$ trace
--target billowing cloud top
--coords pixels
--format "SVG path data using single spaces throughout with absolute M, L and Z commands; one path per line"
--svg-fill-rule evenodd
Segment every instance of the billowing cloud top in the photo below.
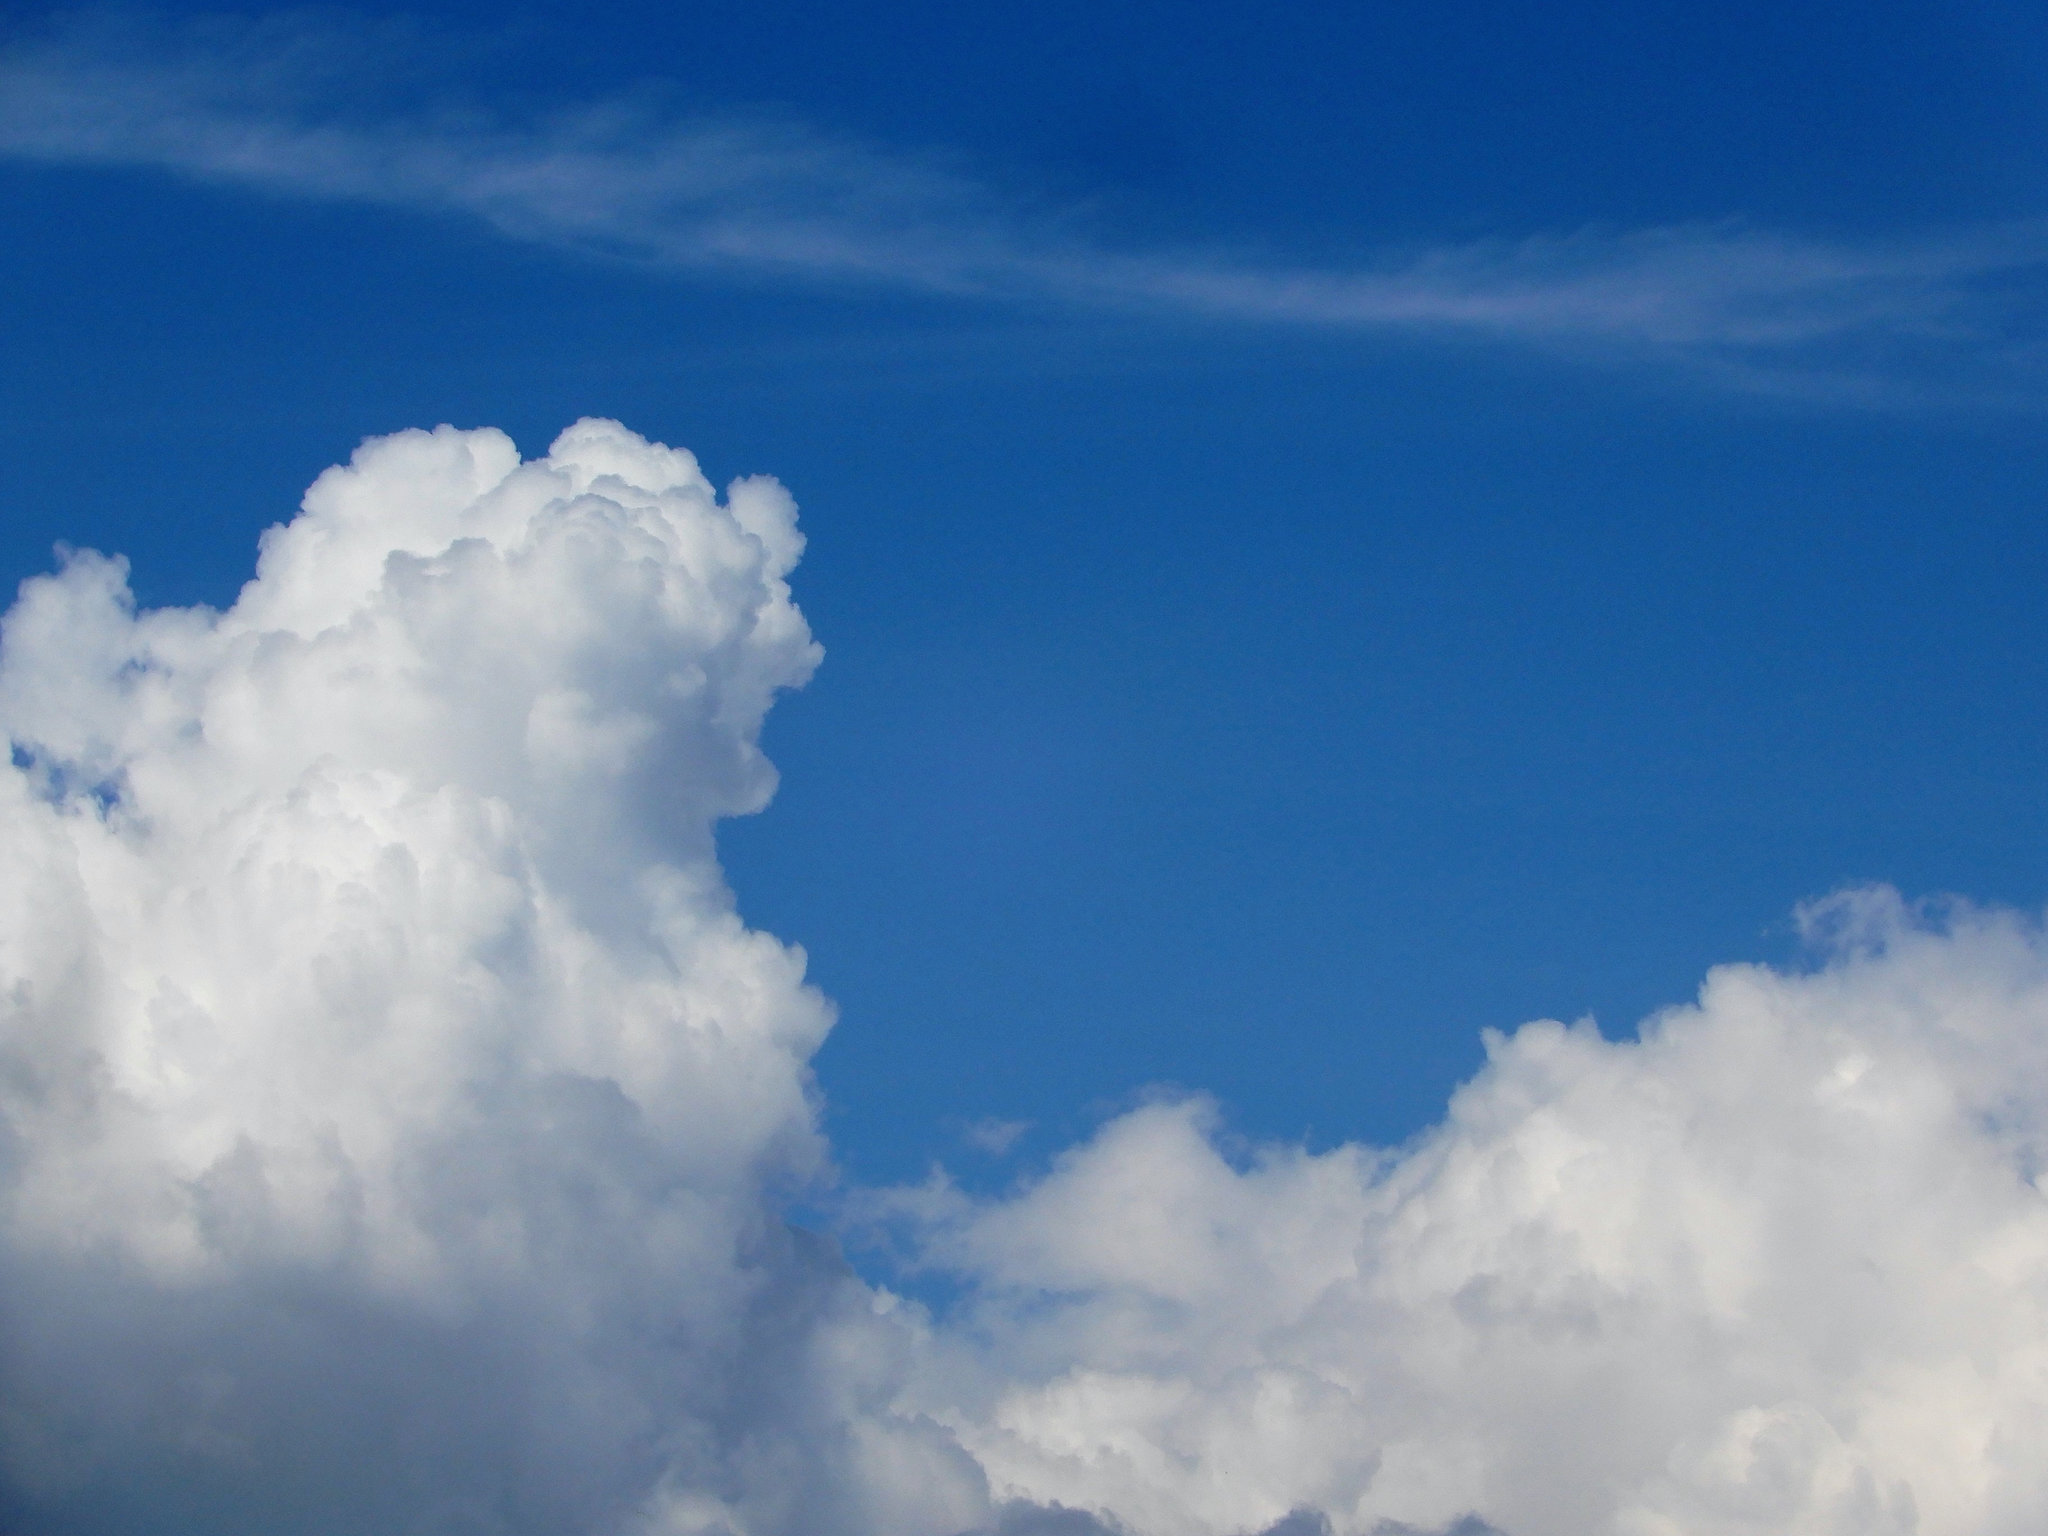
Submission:
M 1713 973 L 1697 1006 L 1667 1012 L 1628 1043 L 1548 1022 L 1488 1038 L 1489 1065 L 1454 1097 L 1444 1123 L 1400 1154 L 1268 1148 L 1229 1161 L 1213 1142 L 1202 1103 L 1162 1103 L 1117 1120 L 1019 1200 L 978 1208 L 941 1186 L 895 1197 L 921 1225 L 932 1257 L 979 1279 L 972 1374 L 983 1385 L 964 1438 L 997 1477 L 1060 1499 L 1127 1512 L 1138 1529 L 1186 1533 L 1242 1529 L 1292 1502 L 1328 1510 L 1348 1532 L 1395 1520 L 1433 1527 L 1467 1509 L 1514 1533 L 1692 1536 L 2029 1532 L 2048 1514 L 2048 1470 L 2036 1452 L 2048 1423 L 2048 1209 L 2038 1180 L 2048 1088 L 2048 965 L 2038 929 L 2007 917 L 1961 914 L 1941 933 L 1924 930 L 1889 893 L 1856 893 L 1808 915 L 1837 928 L 1834 963 L 1812 976 L 1733 966 Z
M 767 1191 L 809 1176 L 819 1160 L 806 1065 L 830 1020 L 796 953 L 739 924 L 711 854 L 712 819 L 760 807 L 774 783 L 755 738 L 774 691 L 804 681 L 818 654 L 783 580 L 801 550 L 791 501 L 772 480 L 740 481 L 721 505 L 692 458 L 593 420 L 525 466 L 502 433 L 442 430 L 378 440 L 313 486 L 299 518 L 265 536 L 258 574 L 229 611 L 133 612 L 120 563 L 85 554 L 25 588 L 6 625 L 0 699 L 16 763 L 0 780 L 0 968 L 4 968 L 4 1394 L 0 1430 L 11 1498 L 53 1527 L 296 1531 L 713 1528 L 728 1497 L 780 1500 L 777 1528 L 812 1529 L 799 1470 L 757 1432 L 775 1425 L 833 1306 L 869 1304 L 770 1217 Z
M 22 589 L 0 649 L 0 1141 L 0 1528 L 38 1532 L 564 1532 L 608 1536 L 1343 1536 L 1502 1531 L 1514 1536 L 2021 1536 L 2048 1522 L 2048 1207 L 2039 1182 L 2048 1094 L 2048 946 L 2031 920 L 1853 892 L 1809 913 L 1824 963 L 1801 975 L 1732 966 L 1628 1041 L 1548 1022 L 1499 1037 L 1440 1125 L 1405 1149 L 1230 1148 L 1202 1099 L 1157 1100 L 1119 1118 L 1006 1199 L 971 1200 L 945 1181 L 855 1198 L 964 1294 L 942 1320 L 854 1278 L 827 1242 L 785 1225 L 783 1203 L 824 1168 L 807 1065 L 831 1019 L 793 950 L 740 924 L 713 854 L 715 819 L 760 808 L 774 784 L 756 737 L 776 690 L 803 682 L 818 655 L 784 581 L 801 551 L 790 499 L 767 479 L 713 493 L 689 455 L 586 421 L 530 464 L 497 432 L 401 433 L 321 477 L 230 610 L 135 611 L 120 562 L 84 553 Z

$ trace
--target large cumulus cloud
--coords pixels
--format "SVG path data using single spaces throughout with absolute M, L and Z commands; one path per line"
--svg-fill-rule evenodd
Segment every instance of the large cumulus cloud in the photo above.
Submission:
M 0 1528 L 30 1532 L 540 1532 L 595 1536 L 1767 1536 L 2019 1536 L 2048 1522 L 2048 1147 L 2048 943 L 2031 919 L 1855 892 L 1811 910 L 1816 961 L 1797 974 L 1736 965 L 1625 1041 L 1552 1022 L 1489 1038 L 1489 1062 L 1431 1131 L 1401 1149 L 1238 1145 L 1204 1098 L 1153 1098 L 1002 1198 L 972 1199 L 944 1179 L 848 1202 L 959 1296 L 941 1317 L 854 1278 L 829 1241 L 788 1227 L 781 1212 L 828 1172 L 807 1065 L 831 1021 L 795 950 L 740 923 L 714 857 L 714 822 L 764 805 L 774 783 L 756 737 L 776 691 L 803 682 L 818 655 L 784 582 L 801 550 L 790 499 L 765 479 L 714 493 L 688 455 L 585 421 L 528 464 L 497 432 L 410 433 L 372 443 L 316 484 L 232 609 L 135 611 L 119 561 L 82 553 L 22 589 L 0 648 L 0 1110 Z
M 377 441 L 315 484 L 298 519 L 266 535 L 258 573 L 231 610 L 134 611 L 119 562 L 84 554 L 26 587 L 6 623 L 0 702 L 14 754 L 0 793 L 0 1459 L 14 1530 L 958 1530 L 983 1508 L 973 1468 L 931 1431 L 858 1406 L 900 1340 L 831 1255 L 773 1219 L 776 1195 L 814 1175 L 821 1157 L 805 1065 L 831 1018 L 796 952 L 740 924 L 711 854 L 713 818 L 759 808 L 774 785 L 755 738 L 774 691 L 803 681 L 818 654 L 783 580 L 801 550 L 790 498 L 770 480 L 740 481 L 721 504 L 689 456 L 586 421 L 528 465 L 500 433 L 440 430 Z

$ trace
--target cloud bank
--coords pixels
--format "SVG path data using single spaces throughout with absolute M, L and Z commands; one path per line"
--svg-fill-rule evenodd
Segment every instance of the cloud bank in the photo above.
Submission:
M 1526 1536 L 1716 1536 L 2022 1533 L 2048 1517 L 2048 1207 L 2040 1182 L 2048 1106 L 2048 949 L 2036 924 L 1967 910 L 1930 929 L 1887 892 L 1863 892 L 1818 907 L 1808 920 L 1833 928 L 1831 962 L 1808 976 L 1737 965 L 1713 973 L 1695 1005 L 1663 1013 L 1628 1042 L 1551 1022 L 1488 1038 L 1488 1066 L 1453 1098 L 1445 1121 L 1407 1149 L 1263 1147 L 1225 1155 L 1203 1100 L 1156 1103 L 1114 1122 L 1017 1198 L 976 1205 L 942 1183 L 879 1201 L 918 1231 L 927 1259 L 973 1279 L 977 1299 L 957 1323 L 958 1368 L 943 1378 L 952 1423 L 998 1483 L 1123 1514 L 1137 1529 L 1190 1536 L 1243 1528 L 1290 1503 L 1327 1511 L 1340 1531 L 1439 1526 L 1466 1511 Z
M 1858 891 L 1808 911 L 1817 962 L 1802 973 L 1733 965 L 1626 1041 L 1548 1021 L 1498 1036 L 1437 1127 L 1401 1149 L 1237 1145 L 1199 1097 L 1146 1102 L 1004 1197 L 973 1199 L 947 1182 L 851 1195 L 849 1225 L 889 1231 L 915 1266 L 950 1273 L 961 1299 L 940 1316 L 865 1281 L 783 1213 L 830 1177 L 808 1065 L 831 1021 L 795 950 L 742 925 L 714 857 L 714 821 L 761 808 L 774 780 L 756 745 L 764 711 L 819 658 L 785 581 L 802 548 L 790 499 L 772 480 L 740 480 L 720 500 L 689 455 L 587 420 L 530 463 L 498 432 L 439 429 L 369 442 L 264 538 L 256 575 L 230 610 L 135 610 L 120 561 L 82 552 L 22 589 L 0 641 L 0 1089 L 0 1527 L 31 1532 L 563 1532 L 607 1536 L 2022 1536 L 2048 1518 L 2048 939 L 2033 919 Z
M 1296 267 L 1202 251 L 1138 250 L 1090 235 L 1084 216 L 1000 192 L 945 161 L 833 138 L 789 121 L 681 118 L 646 94 L 517 120 L 466 105 L 395 105 L 384 78 L 421 71 L 403 39 L 285 19 L 143 33 L 100 22 L 0 52 L 0 155 L 39 163 L 148 167 L 278 195 L 401 207 L 478 219 L 509 238 L 676 272 L 878 284 L 966 298 L 1378 335 L 1509 343 L 1593 358 L 1655 362 L 1729 387 L 1877 405 L 1936 399 L 2039 401 L 2042 389 L 2048 224 L 2023 223 L 1864 243 L 1826 242 L 1720 220 L 1638 231 L 1593 230 L 1390 252 L 1343 269 Z

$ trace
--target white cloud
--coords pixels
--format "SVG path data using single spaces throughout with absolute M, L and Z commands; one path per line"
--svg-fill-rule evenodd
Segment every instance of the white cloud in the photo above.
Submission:
M 523 122 L 450 106 L 378 109 L 378 77 L 421 67 L 402 41 L 285 18 L 239 27 L 218 21 L 182 32 L 128 33 L 104 23 L 0 53 L 0 155 L 49 163 L 150 167 L 275 194 L 406 207 L 476 217 L 510 238 L 678 271 L 770 273 L 798 279 L 879 283 L 948 294 L 1352 332 L 1516 343 L 1611 359 L 1651 360 L 1734 388 L 1879 404 L 1939 398 L 2038 403 L 2043 349 L 2035 297 L 2048 273 L 2048 225 L 2019 224 L 1860 244 L 1811 240 L 1723 221 L 1620 233 L 1594 230 L 1388 253 L 1347 270 L 1297 268 L 1187 251 L 1134 251 L 1087 237 L 1084 219 L 1003 194 L 935 156 L 913 156 L 832 138 L 787 121 L 677 118 L 649 100 L 601 102 Z
M 9 1529 L 949 1532 L 984 1510 L 979 1474 L 938 1432 L 860 1403 L 889 1379 L 904 1338 L 825 1246 L 784 1229 L 772 1202 L 821 1168 L 806 1062 L 831 1020 L 796 951 L 741 926 L 712 855 L 711 820 L 759 807 L 774 781 L 754 743 L 772 694 L 805 679 L 818 654 L 783 580 L 801 549 L 789 497 L 771 480 L 738 481 L 721 504 L 689 456 L 586 421 L 528 465 L 500 433 L 441 430 L 375 441 L 312 487 L 300 518 L 265 535 L 259 572 L 230 611 L 133 611 L 120 563 L 89 554 L 26 586 L 6 622 L 0 708 L 18 763 L 0 774 L 0 1457 Z
M 859 1198 L 965 1297 L 941 1319 L 852 1277 L 828 1242 L 784 1225 L 786 1199 L 824 1176 L 807 1063 L 831 1020 L 794 950 L 741 925 L 712 853 L 712 821 L 759 807 L 773 785 L 755 739 L 773 694 L 806 678 L 818 655 L 784 582 L 801 548 L 789 499 L 771 480 L 738 481 L 720 502 L 688 456 L 587 421 L 530 464 L 497 432 L 410 433 L 372 443 L 316 484 L 230 611 L 133 609 L 119 562 L 84 554 L 24 588 L 0 640 L 0 1042 L 0 1527 L 37 1531 L 582 1532 L 600 1536 L 1384 1536 L 1421 1532 L 1526 1536 L 2021 1536 L 2048 1519 L 2048 1140 L 2048 940 L 2029 919 L 1857 892 L 1807 913 L 1821 961 L 1806 974 L 1733 966 L 1626 1042 L 1550 1022 L 1489 1038 L 1489 1064 L 1407 1148 L 1233 1147 L 1203 1099 L 1156 1099 L 1112 1121 L 1016 1194 L 978 1201 L 944 1181 Z
M 2034 1451 L 2048 1427 L 2048 1202 L 2039 1183 L 2048 1117 L 2048 943 L 2032 922 L 1963 909 L 1931 927 L 1881 891 L 1815 909 L 1838 949 L 1808 976 L 1735 966 L 1713 972 L 1696 1006 L 1667 1011 L 1628 1042 L 1549 1022 L 1488 1039 L 1489 1065 L 1454 1097 L 1445 1123 L 1400 1152 L 1269 1147 L 1227 1156 L 1202 1099 L 1155 1102 L 1111 1123 L 1020 1197 L 977 1204 L 940 1182 L 879 1201 L 978 1293 L 948 1341 L 953 1365 L 931 1402 L 1003 1488 L 1107 1511 L 1157 1536 L 1221 1536 L 1310 1505 L 1345 1532 L 1444 1525 L 1473 1514 L 1516 1536 L 1723 1536 L 2025 1533 L 2048 1517 L 2048 1472 Z
M 1006 1157 L 1017 1143 L 1032 1128 L 1029 1121 L 985 1117 L 971 1122 L 961 1128 L 962 1139 L 973 1148 L 994 1157 Z

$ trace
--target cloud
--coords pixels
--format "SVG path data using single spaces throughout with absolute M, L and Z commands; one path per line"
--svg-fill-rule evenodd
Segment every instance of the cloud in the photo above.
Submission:
M 774 1206 L 822 1169 L 807 1062 L 831 1021 L 796 952 L 740 924 L 712 854 L 712 820 L 759 808 L 774 786 L 756 736 L 773 694 L 805 680 L 819 656 L 783 579 L 802 549 L 789 497 L 771 480 L 740 480 L 720 502 L 689 455 L 645 443 L 611 422 L 581 422 L 531 464 L 498 432 L 412 432 L 372 443 L 312 487 L 299 518 L 266 533 L 257 575 L 230 610 L 134 610 L 119 561 L 82 553 L 22 589 L 0 648 L 0 717 L 14 749 L 0 789 L 0 1518 L 9 1530 L 955 1532 L 986 1509 L 978 1470 L 934 1428 L 861 1402 L 887 1385 L 905 1340 L 825 1243 L 786 1228 Z
M 1205 1099 L 1160 1100 L 1115 1120 L 1016 1197 L 976 1202 L 941 1180 L 876 1202 L 921 1235 L 926 1258 L 973 1288 L 953 1327 L 943 1411 L 996 1485 L 1099 1510 L 1160 1536 L 1221 1536 L 1296 1505 L 1328 1514 L 1339 1533 L 1496 1528 L 1518 1536 L 2020 1535 L 2048 1516 L 2048 1476 L 2034 1452 L 2048 1415 L 2048 942 L 2035 922 L 1964 908 L 1929 916 L 1878 890 L 1845 895 L 1806 914 L 1828 958 L 1807 975 L 1734 965 L 1711 974 L 1696 1004 L 1659 1015 L 1628 1041 L 1553 1022 L 1488 1036 L 1488 1066 L 1453 1097 L 1446 1120 L 1406 1149 L 1229 1147 Z
M 256 576 L 229 610 L 134 608 L 120 561 L 82 552 L 22 588 L 0 640 L 0 1320 L 0 1528 L 86 1535 L 137 1530 L 728 1536 L 2022 1536 L 2048 1519 L 2048 935 L 2029 917 L 1854 891 L 1809 909 L 1810 967 L 1728 966 L 1627 1040 L 1552 1021 L 1497 1035 L 1438 1125 L 1403 1148 L 1244 1146 L 1202 1097 L 1153 1097 L 1005 1196 L 973 1198 L 947 1180 L 845 1197 L 960 1298 L 939 1314 L 854 1276 L 831 1241 L 784 1220 L 830 1178 L 808 1065 L 832 1020 L 794 949 L 742 925 L 714 857 L 713 822 L 760 808 L 774 784 L 756 743 L 765 710 L 819 658 L 786 581 L 802 547 L 788 495 L 760 478 L 714 493 L 689 455 L 588 420 L 530 463 L 498 432 L 439 429 L 369 442 L 264 538 Z
M 1293 267 L 1211 251 L 1140 250 L 1092 236 L 1085 214 L 998 191 L 937 155 L 916 156 L 832 137 L 788 120 L 678 117 L 651 94 L 518 119 L 448 102 L 409 103 L 378 87 L 392 74 L 428 74 L 416 39 L 289 18 L 148 32 L 80 25 L 0 54 L 0 154 L 41 163 L 149 167 L 273 194 L 410 208 L 477 218 L 509 238 L 676 272 L 878 284 L 960 297 L 1352 333 L 1516 344 L 1600 359 L 1646 361 L 1738 389 L 1878 405 L 1945 399 L 2033 404 L 2041 396 L 2048 224 L 2024 223 L 1861 243 L 1817 241 L 1724 220 L 1637 231 L 1588 230 L 1383 253 L 1348 269 Z
M 966 1124 L 961 1131 L 962 1139 L 970 1146 L 993 1157 L 1007 1156 L 1017 1143 L 1031 1128 L 1031 1122 L 1023 1120 L 1005 1120 L 993 1117 L 984 1117 Z

